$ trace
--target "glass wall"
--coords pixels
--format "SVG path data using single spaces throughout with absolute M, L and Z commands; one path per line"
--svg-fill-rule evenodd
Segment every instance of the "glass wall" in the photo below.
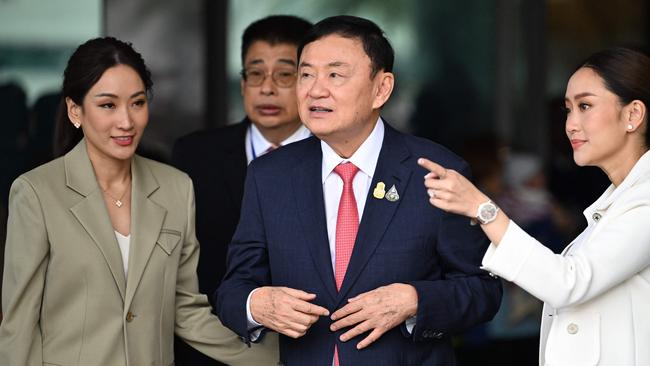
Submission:
M 51 159 L 51 154 L 55 115 L 60 99 L 57 93 L 61 86 L 62 75 L 67 59 L 79 43 L 89 38 L 99 36 L 102 28 L 102 0 L 59 0 L 53 1 L 31 0 L 0 0 L 0 104 L 2 132 L 0 136 L 0 274 L 2 271 L 6 223 L 8 193 L 11 182 L 22 172 Z
M 100 34 L 102 26 L 102 0 L 59 0 L 53 1 L 31 0 L 2 0 L 0 4 L 0 83 L 15 82 L 25 90 L 28 104 L 31 105 L 40 95 L 59 90 L 62 74 L 67 59 L 76 46 L 83 41 Z

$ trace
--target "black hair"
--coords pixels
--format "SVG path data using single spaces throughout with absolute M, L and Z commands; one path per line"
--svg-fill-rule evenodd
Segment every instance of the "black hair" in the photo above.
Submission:
M 289 15 L 272 15 L 256 21 L 250 24 L 245 30 L 242 36 L 241 57 L 243 66 L 248 51 L 251 45 L 257 41 L 263 41 L 272 45 L 281 44 L 289 44 L 298 46 L 303 37 L 313 25 L 313 24 L 302 18 Z
M 79 106 L 83 105 L 83 100 L 88 92 L 102 76 L 107 69 L 119 65 L 127 65 L 134 69 L 141 79 L 149 96 L 151 95 L 153 85 L 150 72 L 146 66 L 140 53 L 136 52 L 131 44 L 112 37 L 103 37 L 89 40 L 78 47 L 71 56 L 64 71 L 60 105 L 58 111 L 55 131 L 54 156 L 61 156 L 73 148 L 84 137 L 81 129 L 74 128 L 68 116 L 65 99 L 69 98 Z
M 639 100 L 645 104 L 646 108 L 650 108 L 650 59 L 645 53 L 629 48 L 620 47 L 604 50 L 596 53 L 592 55 L 583 62 L 579 68 L 590 68 L 595 72 L 603 79 L 605 87 L 617 96 L 624 106 L 635 100 Z M 646 126 L 645 141 L 646 147 L 650 147 L 650 135 Z M 646 124 L 648 120 L 647 113 L 650 111 L 646 110 Z
M 379 71 L 392 72 L 394 61 L 394 51 L 390 43 L 381 28 L 371 21 L 360 17 L 344 15 L 326 18 L 315 24 L 302 41 L 298 49 L 298 58 L 300 58 L 302 51 L 306 45 L 330 35 L 337 35 L 347 38 L 357 39 L 362 43 L 364 51 L 369 58 L 372 66 L 371 78 L 374 78 Z

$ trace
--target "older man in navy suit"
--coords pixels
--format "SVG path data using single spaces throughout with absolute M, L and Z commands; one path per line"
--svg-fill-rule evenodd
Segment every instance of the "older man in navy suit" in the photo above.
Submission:
M 314 26 L 299 48 L 297 93 L 301 118 L 314 136 L 256 160 L 249 166 L 239 226 L 229 248 L 227 275 L 217 293 L 217 310 L 222 322 L 248 341 L 258 341 L 267 330 L 280 333 L 281 361 L 287 365 L 455 365 L 450 336 L 491 318 L 497 310 L 501 296 L 500 283 L 479 268 L 481 248 L 486 248 L 488 243 L 482 233 L 465 218 L 448 214 L 431 206 L 421 180 L 427 172 L 417 164 L 418 157 L 426 157 L 468 176 L 467 163 L 440 145 L 398 132 L 380 118 L 380 109 L 390 97 L 394 85 L 393 50 L 379 27 L 365 19 L 348 16 L 326 18 Z

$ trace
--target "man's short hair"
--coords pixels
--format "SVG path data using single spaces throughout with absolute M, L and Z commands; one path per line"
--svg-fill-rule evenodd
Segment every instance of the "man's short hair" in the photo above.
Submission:
M 299 46 L 302 39 L 308 31 L 313 25 L 313 24 L 299 17 L 287 15 L 272 15 L 256 21 L 250 24 L 245 30 L 242 36 L 241 56 L 242 60 L 242 64 L 244 64 L 247 53 L 251 45 L 257 41 L 263 41 L 272 45 L 281 44 L 289 44 Z
M 394 60 L 394 53 L 393 49 L 381 28 L 371 21 L 366 19 L 354 16 L 342 15 L 326 18 L 315 24 L 303 39 L 298 48 L 298 58 L 300 58 L 303 48 L 308 44 L 330 35 L 338 35 L 342 37 L 356 39 L 360 41 L 366 54 L 370 59 L 372 67 L 371 79 L 380 71 L 392 72 Z

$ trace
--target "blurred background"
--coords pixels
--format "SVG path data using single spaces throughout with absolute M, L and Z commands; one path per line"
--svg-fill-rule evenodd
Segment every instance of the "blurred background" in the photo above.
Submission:
M 397 88 L 383 113 L 386 120 L 401 130 L 432 139 L 459 153 L 471 164 L 476 182 L 525 228 L 555 251 L 559 251 L 585 226 L 581 211 L 599 196 L 609 182 L 597 168 L 576 168 L 564 132 L 563 98 L 566 82 L 580 61 L 596 50 L 621 45 L 647 49 L 650 32 L 650 4 L 641 0 L 443 0 L 235 0 L 0 0 L 0 232 L 0 243 L 4 243 L 8 189 L 15 176 L 51 159 L 54 118 L 60 99 L 58 93 L 66 60 L 80 42 L 106 34 L 131 42 L 142 53 L 153 74 L 154 92 L 149 126 L 141 144 L 141 154 L 167 162 L 175 139 L 191 131 L 238 122 L 243 116 L 239 92 L 240 35 L 248 23 L 271 14 L 294 14 L 315 22 L 329 15 L 350 14 L 370 18 L 382 27 L 395 48 Z M 536 365 L 541 304 L 516 287 L 506 284 L 502 309 L 495 320 L 455 339 L 461 365 L 471 365 L 498 360 L 501 365 Z

